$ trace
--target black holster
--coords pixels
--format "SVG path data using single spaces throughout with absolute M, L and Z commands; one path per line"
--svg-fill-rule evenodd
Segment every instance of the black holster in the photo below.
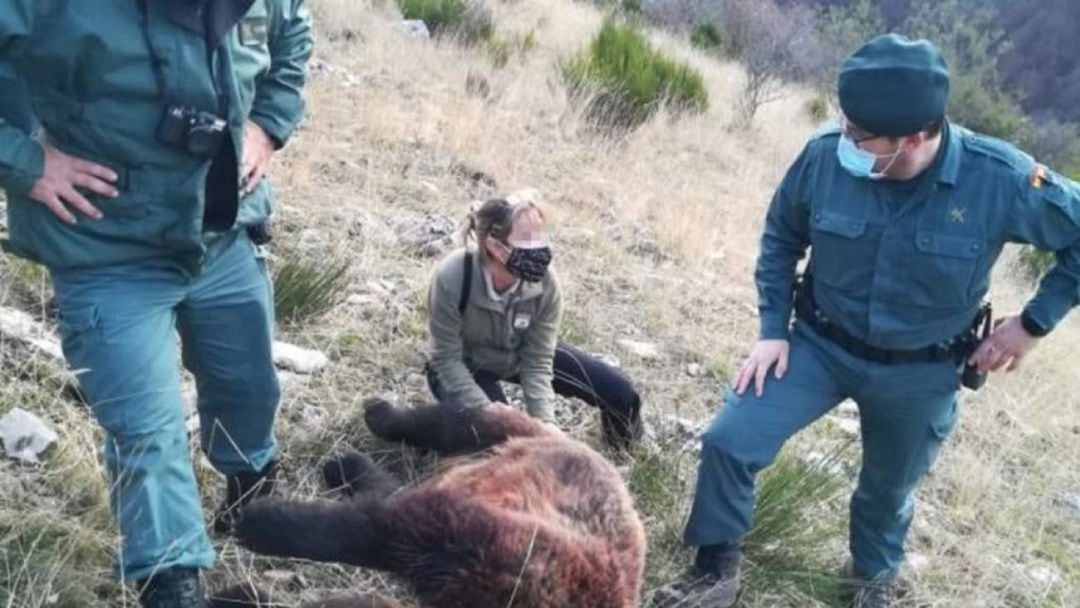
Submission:
M 963 362 L 963 369 L 961 375 L 961 385 L 973 391 L 978 390 L 986 383 L 987 373 L 979 371 L 977 367 L 969 363 L 968 360 L 978 347 L 991 333 L 993 322 L 991 303 L 987 302 L 981 306 L 968 332 L 967 340 L 968 344 Z

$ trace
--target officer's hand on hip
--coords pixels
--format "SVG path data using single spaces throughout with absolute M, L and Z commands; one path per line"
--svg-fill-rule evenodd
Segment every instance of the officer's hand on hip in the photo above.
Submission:
M 998 319 L 989 337 L 984 340 L 969 359 L 969 363 L 978 367 L 981 372 L 996 371 L 1007 365 L 1006 371 L 1012 371 L 1017 368 L 1024 357 L 1038 343 L 1038 338 L 1031 335 L 1023 328 L 1019 314 Z
M 243 153 L 241 179 L 245 194 L 252 192 L 261 180 L 268 168 L 275 151 L 273 140 L 254 122 L 249 120 L 245 123 L 244 132 Z
M 741 396 L 753 379 L 755 386 L 755 393 L 759 398 L 763 393 L 763 389 L 766 376 L 775 364 L 775 377 L 780 380 L 787 371 L 790 348 L 788 340 L 770 339 L 768 340 L 761 340 L 756 344 L 744 363 L 739 373 L 735 388 L 736 393 Z
M 66 154 L 52 146 L 46 139 L 40 142 L 44 152 L 45 161 L 42 175 L 34 184 L 29 193 L 30 198 L 48 207 L 58 218 L 67 223 L 74 225 L 77 221 L 75 215 L 68 209 L 70 207 L 95 220 L 101 219 L 103 215 L 100 210 L 90 203 L 80 191 L 89 191 L 105 197 L 116 197 L 119 193 L 113 184 L 117 179 L 116 173 L 104 166 Z

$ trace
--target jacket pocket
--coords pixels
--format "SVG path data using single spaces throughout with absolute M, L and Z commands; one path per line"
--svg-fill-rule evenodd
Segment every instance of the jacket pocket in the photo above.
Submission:
M 937 308 L 953 308 L 967 305 L 970 300 L 972 287 L 978 265 L 986 250 L 986 243 L 982 239 L 970 236 L 942 234 L 919 230 L 915 236 L 916 256 L 903 265 L 906 270 L 905 285 L 909 285 L 908 294 L 911 302 L 921 306 Z
M 812 272 L 815 279 L 840 290 L 852 292 L 864 289 L 870 284 L 875 256 L 876 240 L 867 237 L 867 219 L 830 211 L 816 211 L 811 218 L 811 240 Z

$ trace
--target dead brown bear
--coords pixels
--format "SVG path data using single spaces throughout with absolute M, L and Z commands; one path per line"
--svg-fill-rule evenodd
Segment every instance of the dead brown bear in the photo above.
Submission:
M 329 487 L 343 487 L 349 500 L 297 502 L 270 498 L 248 506 L 235 530 L 239 542 L 257 553 L 345 563 L 392 572 L 408 581 L 425 607 L 440 608 L 534 607 L 539 608 L 629 608 L 639 605 L 646 544 L 643 527 L 619 474 L 607 460 L 581 442 L 572 440 L 515 410 L 498 404 L 474 411 L 448 405 L 404 409 L 381 399 L 366 402 L 365 422 L 377 437 L 447 454 L 480 453 L 448 460 L 437 474 L 418 485 L 398 491 L 399 482 L 364 455 L 355 452 L 328 463 L 323 474 Z M 398 605 L 389 601 L 366 596 L 333 600 L 333 607 L 345 608 Z

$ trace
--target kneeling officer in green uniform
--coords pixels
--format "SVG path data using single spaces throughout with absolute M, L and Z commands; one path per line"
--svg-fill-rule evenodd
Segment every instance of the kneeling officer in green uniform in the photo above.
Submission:
M 760 335 L 720 413 L 704 435 L 696 496 L 685 533 L 686 544 L 699 547 L 695 566 L 706 584 L 698 586 L 695 606 L 730 606 L 736 598 L 741 542 L 751 523 L 755 475 L 773 462 L 784 441 L 849 397 L 859 405 L 864 453 L 861 472 L 850 506 L 850 570 L 857 584 L 856 605 L 862 608 L 890 606 L 913 508 L 913 492 L 957 420 L 957 396 L 966 363 L 983 372 L 1014 367 L 1080 300 L 1080 186 L 1042 167 L 1010 144 L 963 129 L 945 119 L 950 73 L 934 45 L 889 34 L 873 39 L 845 60 L 838 80 L 843 127 L 814 136 L 788 171 L 769 206 L 755 277 L 759 293 Z M 990 271 L 1006 243 L 1027 243 L 1056 252 L 1057 264 L 1042 278 L 1038 291 L 1018 315 L 1004 317 L 981 344 L 972 326 L 986 322 L 980 306 L 988 290 Z M 812 253 L 796 298 L 796 265 L 809 246 Z
M 110 478 L 111 505 L 123 536 L 119 575 L 138 584 L 143 605 L 162 607 L 206 606 L 198 575 L 213 562 L 189 454 L 181 401 L 175 332 L 179 331 L 183 363 L 196 377 L 202 448 L 215 468 L 227 476 L 228 491 L 219 519 L 226 524 L 243 499 L 267 491 L 277 452 L 272 430 L 280 391 L 270 355 L 273 316 L 270 284 L 258 250 L 271 209 L 269 184 L 262 178 L 274 151 L 284 145 L 303 113 L 301 90 L 311 46 L 309 17 L 303 0 L 9 0 L 0 7 L 0 185 L 7 191 L 10 234 L 5 250 L 48 266 L 59 307 L 63 350 L 105 435 L 104 458 Z

